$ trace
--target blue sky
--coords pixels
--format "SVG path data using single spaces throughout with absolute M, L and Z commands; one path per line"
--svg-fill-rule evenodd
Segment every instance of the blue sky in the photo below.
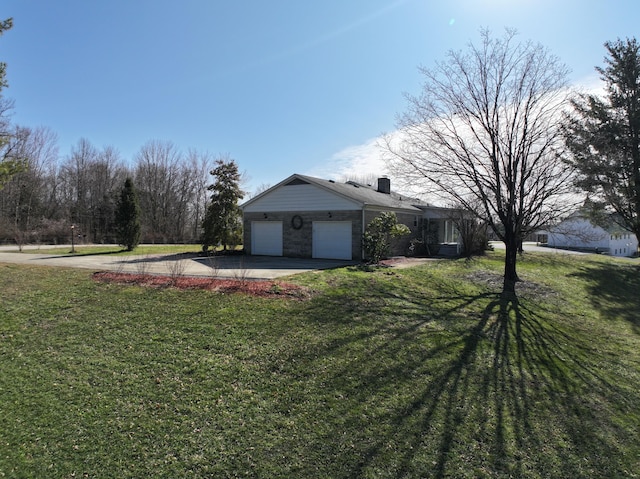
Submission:
M 128 162 L 148 140 L 171 141 L 185 153 L 188 148 L 233 156 L 250 179 L 247 188 L 276 183 L 295 172 L 338 179 L 345 174 L 384 174 L 374 145 L 376 136 L 394 130 L 395 116 L 406 108 L 404 93 L 418 93 L 421 81 L 417 68 L 443 59 L 447 50 L 464 48 L 469 41 L 478 41 L 480 28 L 485 27 L 500 35 L 505 27 L 518 29 L 522 39 L 542 43 L 570 67 L 573 84 L 592 84 L 597 78 L 593 67 L 602 64 L 605 41 L 640 35 L 640 3 L 636 0 L 274 0 L 270 1 L 246 0 L 1 0 L 0 17 L 14 17 L 14 28 L 0 39 L 0 60 L 7 62 L 9 87 L 2 93 L 15 101 L 14 121 L 21 126 L 47 126 L 58 134 L 61 158 L 83 137 L 98 147 L 113 145 Z

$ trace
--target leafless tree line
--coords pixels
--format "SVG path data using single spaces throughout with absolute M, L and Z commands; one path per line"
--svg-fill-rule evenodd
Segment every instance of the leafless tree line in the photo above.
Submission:
M 133 178 L 141 204 L 142 242 L 161 243 L 198 242 L 202 220 L 208 199 L 207 186 L 210 181 L 209 174 L 217 157 L 194 150 L 182 151 L 169 141 L 150 141 L 143 145 L 130 162 L 126 162 L 114 147 L 97 148 L 86 139 L 80 139 L 67 156 L 59 157 L 56 135 L 49 128 L 34 128 L 14 127 L 8 136 L 9 142 L 5 147 L 12 155 L 25 161 L 27 168 L 14 176 L 0 191 L 0 242 L 35 243 L 69 243 L 72 231 L 84 241 L 95 243 L 111 243 L 115 241 L 113 223 L 117 199 L 127 177 Z

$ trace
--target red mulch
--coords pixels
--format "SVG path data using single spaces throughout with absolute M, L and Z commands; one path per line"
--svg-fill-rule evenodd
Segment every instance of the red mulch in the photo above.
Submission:
M 263 281 L 224 279 L 201 277 L 173 277 L 158 275 L 122 273 L 114 272 L 98 272 L 93 274 L 93 279 L 99 282 L 106 283 L 131 284 L 148 287 L 161 288 L 171 287 L 184 290 L 191 289 L 200 289 L 222 293 L 242 293 L 254 296 L 265 297 L 282 297 L 290 299 L 304 299 L 309 297 L 311 293 L 309 289 L 293 284 L 274 281 Z

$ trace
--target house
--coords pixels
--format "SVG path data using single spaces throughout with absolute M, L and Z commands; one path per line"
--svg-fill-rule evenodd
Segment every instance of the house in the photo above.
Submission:
M 638 246 L 638 240 L 634 234 L 618 225 L 611 219 L 604 225 L 600 226 L 595 224 L 583 213 L 577 212 L 555 226 L 543 231 L 538 232 L 538 236 L 550 247 L 608 254 L 615 256 L 631 256 L 636 253 Z
M 243 214 L 244 245 L 246 254 L 294 257 L 357 260 L 363 259 L 362 235 L 368 223 L 381 212 L 395 212 L 399 222 L 409 227 L 412 235 L 400 239 L 394 246 L 394 254 L 407 254 L 411 238 L 423 238 L 427 226 L 436 234 L 438 243 L 457 243 L 457 234 L 452 222 L 447 215 L 449 211 L 391 191 L 390 179 L 381 177 L 374 187 L 351 181 L 343 183 L 295 174 L 242 204 Z

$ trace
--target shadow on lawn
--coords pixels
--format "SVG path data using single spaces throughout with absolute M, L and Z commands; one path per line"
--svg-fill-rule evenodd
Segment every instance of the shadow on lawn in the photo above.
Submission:
M 336 332 L 328 343 L 295 352 L 282 363 L 303 361 L 318 371 L 323 386 L 301 393 L 304 401 L 321 401 L 326 407 L 324 434 L 304 446 L 302 457 L 326 457 L 329 475 L 360 477 L 377 474 L 388 477 L 624 477 L 619 444 L 637 441 L 611 420 L 609 414 L 621 404 L 633 404 L 636 399 L 603 376 L 597 352 L 585 346 L 589 340 L 565 332 L 545 319 L 551 312 L 543 307 L 523 305 L 516 297 L 507 298 L 491 292 L 467 296 L 452 294 L 429 295 L 415 291 L 394 292 L 371 284 L 369 300 L 347 295 L 321 298 L 310 312 L 316 322 L 330 326 Z M 338 364 L 327 370 L 326 361 Z
M 126 259 L 130 256 L 123 256 L 122 263 L 138 263 L 147 262 L 149 263 L 165 261 L 173 261 L 183 259 L 188 259 L 199 255 L 196 253 L 178 253 L 170 254 L 155 253 L 146 255 L 140 258 Z M 62 255 L 51 255 L 46 259 L 58 258 L 62 256 L 71 257 L 100 256 L 121 256 L 122 254 L 127 252 L 126 247 L 118 250 L 97 252 L 87 252 L 77 251 L 73 253 L 70 252 Z
M 63 254 L 57 254 L 46 257 L 42 259 L 53 259 L 63 257 L 74 257 L 97 256 L 102 256 L 119 255 L 127 250 L 121 248 L 120 250 L 97 252 L 70 252 Z
M 154 263 L 176 261 L 181 261 L 179 260 L 198 258 L 200 254 L 196 253 L 175 253 L 173 254 L 157 254 L 145 255 L 141 257 L 130 259 L 123 257 L 122 263 L 128 263 L 132 264 L 143 263 Z
M 601 311 L 604 316 L 623 319 L 632 324 L 635 332 L 640 334 L 640 266 L 635 265 L 604 263 L 593 262 L 586 265 L 575 275 L 588 283 L 589 300 L 595 309 Z

